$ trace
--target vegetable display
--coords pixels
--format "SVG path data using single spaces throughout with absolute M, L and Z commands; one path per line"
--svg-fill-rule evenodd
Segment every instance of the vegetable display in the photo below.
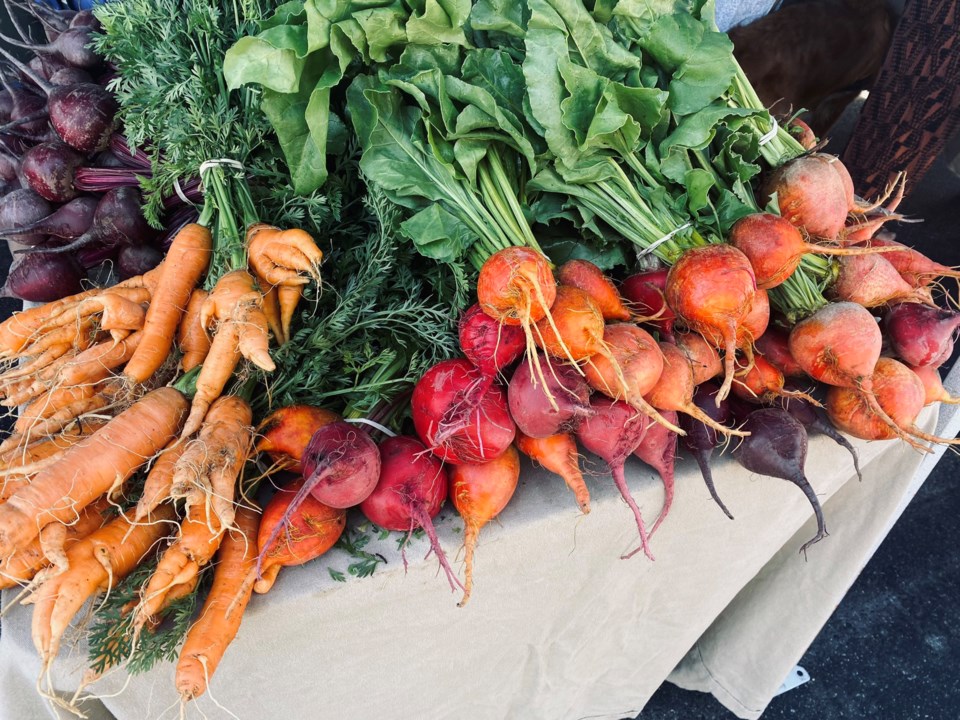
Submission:
M 875 202 L 859 198 L 840 160 L 801 144 L 763 108 L 713 20 L 712 0 L 661 2 L 557 0 L 372 0 L 217 3 L 210 0 L 115 0 L 89 13 L 14 6 L 48 35 L 42 44 L 17 22 L 17 32 L 40 60 L 24 63 L 3 49 L 12 69 L 0 79 L 0 231 L 26 248 L 11 271 L 6 291 L 40 303 L 0 323 L 0 402 L 18 418 L 0 448 L 0 583 L 34 602 L 33 638 L 44 668 L 41 691 L 71 622 L 84 625 L 91 681 L 114 667 L 141 673 L 160 661 L 176 661 L 175 686 L 184 705 L 207 691 L 249 604 L 283 580 L 283 568 L 315 561 L 336 546 L 357 559 L 350 572 L 364 577 L 378 564 L 354 519 L 362 514 L 379 531 L 424 535 L 461 608 L 482 591 L 480 532 L 510 504 L 522 475 L 521 453 L 563 479 L 571 508 L 590 513 L 590 488 L 580 464 L 580 448 L 604 460 L 637 530 L 633 563 L 655 561 L 658 531 L 671 522 L 677 450 L 692 453 L 720 510 L 733 520 L 713 481 L 709 459 L 725 440 L 744 469 L 795 484 L 810 502 L 819 529 L 800 552 L 826 537 L 828 521 L 804 472 L 808 428 L 831 436 L 858 460 L 850 437 L 904 442 L 922 452 L 952 440 L 926 434 L 915 422 L 925 404 L 950 401 L 936 370 L 950 359 L 960 319 L 936 278 L 958 273 L 897 242 L 886 228 L 905 192 L 902 176 Z M 623 472 L 631 455 L 653 467 L 663 484 L 663 502 L 650 526 Z M 442 546 L 435 519 L 454 510 L 462 518 L 462 549 Z M 119 281 L 92 288 L 84 271 L 110 259 L 119 270 Z M 91 618 L 76 617 L 84 601 L 102 593 Z M 60 705 L 81 712 L 80 691 Z

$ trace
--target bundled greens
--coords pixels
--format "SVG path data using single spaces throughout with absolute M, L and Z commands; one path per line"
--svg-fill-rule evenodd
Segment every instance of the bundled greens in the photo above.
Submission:
M 347 98 L 345 118 L 360 140 L 363 175 L 411 213 L 399 226 L 422 255 L 456 265 L 468 261 L 476 267 L 495 250 L 522 244 L 562 256 L 577 236 L 577 253 L 607 268 L 626 263 L 631 245 L 639 258 L 650 253 L 671 265 L 686 249 L 721 240 L 735 221 L 760 208 L 751 188 L 764 163 L 778 163 L 803 151 L 761 106 L 733 55 L 731 42 L 713 23 L 713 0 L 663 2 L 555 0 L 402 3 L 294 1 L 286 3 L 228 51 L 224 70 L 230 87 L 258 84 L 263 87 L 263 109 L 281 141 L 292 174 L 303 191 L 322 185 L 324 176 L 313 171 L 315 156 L 329 150 L 328 130 L 341 122 L 331 103 L 343 93 Z M 825 302 L 807 264 L 773 299 L 788 314 L 809 314 Z

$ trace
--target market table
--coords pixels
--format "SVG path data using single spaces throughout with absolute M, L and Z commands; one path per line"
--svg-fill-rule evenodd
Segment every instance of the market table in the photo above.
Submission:
M 790 670 L 810 644 L 935 462 L 898 442 L 857 443 L 865 481 L 857 483 L 849 453 L 823 436 L 812 436 L 806 471 L 822 501 L 830 536 L 810 548 L 807 562 L 797 550 L 816 531 L 811 509 L 802 493 L 790 483 L 747 473 L 726 456 L 715 464 L 717 489 L 737 519 L 729 521 L 711 500 L 692 461 L 678 464 L 676 499 L 670 517 L 652 541 L 657 561 L 618 558 L 637 543 L 632 515 L 595 459 L 591 464 L 592 513 L 581 517 L 560 479 L 525 465 L 517 495 L 500 519 L 483 530 L 477 554 L 476 587 L 470 603 L 461 610 L 422 540 L 407 545 L 409 569 L 404 571 L 395 534 L 366 548 L 388 559 L 371 577 L 335 581 L 328 569 L 344 570 L 350 559 L 338 550 L 302 568 L 285 568 L 270 595 L 253 597 L 239 634 L 213 679 L 209 693 L 187 710 L 187 717 L 471 718 L 616 719 L 635 716 L 665 678 L 685 687 L 709 691 L 741 718 L 757 718 Z M 0 649 L 0 719 L 58 717 L 34 690 L 39 663 L 29 638 L 30 608 L 16 606 L 4 618 Z M 108 675 L 89 690 L 102 698 L 83 705 L 90 717 L 128 720 L 179 716 L 171 663 L 140 676 Z M 662 504 L 662 485 L 645 465 L 632 460 L 627 472 L 630 487 L 649 520 Z M 84 667 L 85 649 L 67 643 L 53 669 L 54 687 L 71 694 Z M 461 542 L 459 518 L 444 510 L 438 528 L 443 546 L 452 554 Z M 957 419 L 950 408 L 940 418 L 939 431 L 956 433 Z M 926 431 L 937 427 L 938 411 L 928 407 L 919 420 Z

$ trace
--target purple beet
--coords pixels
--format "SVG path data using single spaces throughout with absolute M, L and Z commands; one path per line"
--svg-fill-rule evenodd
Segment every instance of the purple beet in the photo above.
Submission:
M 919 303 L 904 302 L 893 306 L 886 313 L 883 320 L 885 334 L 892 351 L 907 365 L 920 366 L 934 365 L 950 357 L 957 331 L 960 326 L 960 313 Z
M 53 202 L 66 202 L 76 197 L 78 193 L 73 183 L 74 172 L 82 163 L 85 157 L 62 142 L 53 141 L 39 144 L 26 151 L 21 160 L 19 172 L 21 183 L 33 190 L 42 197 Z
M 98 243 L 92 243 L 76 250 L 73 254 L 77 260 L 85 269 L 90 270 L 99 266 L 108 261 L 114 262 L 118 259 L 119 249 L 115 246 L 109 246 Z
M 41 231 L 31 232 L 31 225 L 51 214 L 52 207 L 48 201 L 32 190 L 22 188 L 12 191 L 0 200 L 0 231 L 0 237 L 6 238 L 25 245 L 35 245 L 44 241 L 47 236 Z
M 6 282 L 0 292 L 1 297 L 13 297 L 34 302 L 49 302 L 83 291 L 82 282 L 86 275 L 76 260 L 68 255 L 61 255 L 45 253 L 35 253 L 21 258 L 12 266 Z
M 142 245 L 128 245 L 121 248 L 117 260 L 117 269 L 120 279 L 124 280 L 144 274 L 158 266 L 163 259 L 163 254 L 156 248 L 150 245 L 144 244 Z
M 91 28 L 87 27 L 77 27 L 68 29 L 57 36 L 55 40 L 46 45 L 28 44 L 0 34 L 0 40 L 14 46 L 30 50 L 36 54 L 55 55 L 72 66 L 84 69 L 96 68 L 103 60 L 89 47 L 93 41 Z
M 780 402 L 783 408 L 792 416 L 804 425 L 808 431 L 813 430 L 827 436 L 832 439 L 850 452 L 858 478 L 862 482 L 862 475 L 856 450 L 845 437 L 834 428 L 828 419 L 823 416 L 810 401 L 800 398 L 782 398 Z
M 9 97 L 9 113 L 5 123 L 19 121 L 15 131 L 8 131 L 8 134 L 15 132 L 31 137 L 43 132 L 47 127 L 47 119 L 38 115 L 47 109 L 46 98 L 19 84 L 9 83 L 4 75 L 0 72 L 0 81 Z M 28 122 L 23 122 L 23 118 L 34 118 Z
M 748 471 L 789 481 L 795 484 L 804 492 L 814 511 L 818 527 L 816 535 L 799 549 L 806 556 L 807 548 L 828 535 L 821 506 L 814 490 L 804 473 L 808 442 L 807 434 L 803 424 L 781 408 L 763 408 L 754 411 L 746 418 L 743 429 L 751 434 L 743 439 L 733 450 L 734 458 Z
M 56 131 L 66 144 L 85 153 L 97 152 L 106 148 L 117 123 L 116 116 L 118 105 L 112 93 L 97 84 L 89 83 L 76 84 L 52 87 L 48 95 L 48 103 L 50 121 Z
M 714 450 L 720 443 L 720 439 L 715 429 L 686 414 L 682 414 L 679 419 L 681 428 L 688 434 L 683 439 L 685 445 L 695 458 L 710 495 L 728 518 L 733 519 L 733 516 L 719 497 L 714 484 L 710 463 Z M 704 383 L 697 387 L 693 397 L 694 404 L 715 421 L 721 424 L 728 424 L 732 418 L 729 406 L 729 398 L 717 406 L 715 400 L 719 387 L 713 383 Z
M 81 84 L 93 84 L 93 77 L 86 71 L 78 68 L 70 67 L 65 67 L 56 71 L 50 75 L 49 80 L 50 84 L 54 86 L 71 86 Z
M 519 429 L 528 437 L 543 438 L 563 432 L 575 432 L 582 420 L 594 413 L 590 403 L 591 389 L 583 377 L 573 367 L 554 361 L 550 364 L 544 355 L 538 354 L 538 361 L 544 370 L 545 384 L 536 378 L 530 362 L 523 362 L 516 369 L 508 386 L 508 402 L 511 416 Z M 556 407 L 551 404 L 547 391 L 553 397 Z
M 650 421 L 645 417 L 647 428 L 642 440 L 633 454 L 658 472 L 663 484 L 665 494 L 664 503 L 660 513 L 649 533 L 651 537 L 668 515 L 674 496 L 675 462 L 677 451 L 678 435 L 660 423 Z M 661 411 L 662 416 L 669 422 L 676 425 L 679 421 L 677 411 Z
M 91 10 L 82 10 L 75 13 L 69 21 L 69 28 L 87 28 L 94 31 L 99 31 L 102 27 L 100 22 Z
M 109 191 L 100 199 L 95 210 L 92 223 L 88 231 L 72 242 L 56 249 L 57 253 L 71 252 L 94 243 L 117 248 L 127 245 L 137 245 L 149 242 L 156 237 L 156 232 L 146 223 L 141 210 L 141 197 L 139 191 L 132 187 L 120 187 Z
M 81 236 L 90 228 L 98 202 L 96 198 L 85 196 L 76 198 L 58 208 L 49 214 L 31 223 L 19 223 L 4 229 L 0 229 L 0 236 L 14 238 L 13 233 L 33 233 L 67 239 L 73 239 Z M 36 244 L 25 241 L 23 244 Z
M 642 414 L 638 413 L 633 407 L 621 401 L 616 401 L 597 394 L 590 403 L 595 414 L 584 419 L 577 430 L 577 437 L 586 449 L 604 459 L 610 468 L 615 483 L 623 498 L 634 514 L 641 541 L 641 547 L 623 556 L 624 559 L 631 557 L 641 549 L 652 561 L 653 557 L 649 547 L 648 538 L 641 512 L 629 491 L 624 474 L 624 463 L 642 441 L 647 425 Z
M 364 430 L 350 423 L 339 421 L 323 426 L 315 432 L 302 456 L 303 475 L 307 480 L 304 486 L 317 500 L 333 508 L 347 508 L 358 505 L 372 493 L 380 477 L 381 461 L 378 447 Z

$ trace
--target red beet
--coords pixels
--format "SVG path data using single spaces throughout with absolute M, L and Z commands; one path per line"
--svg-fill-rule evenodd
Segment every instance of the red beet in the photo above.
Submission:
M 491 377 L 496 375 L 520 357 L 525 349 L 525 337 L 521 327 L 502 324 L 485 313 L 478 304 L 474 304 L 463 315 L 459 324 L 459 339 L 461 348 L 464 354 L 483 374 Z
M 411 400 L 412 415 L 417 434 L 430 450 L 444 461 L 455 464 L 487 462 L 501 455 L 514 440 L 516 428 L 509 414 L 505 394 L 501 388 L 486 381 L 470 362 L 461 358 L 439 362 L 428 370 L 415 386 Z
M 373 492 L 360 504 L 361 512 L 374 523 L 384 529 L 411 533 L 420 527 L 427 533 L 433 551 L 445 572 L 452 589 L 462 585 L 456 577 L 439 542 L 432 520 L 439 512 L 447 497 L 448 477 L 442 463 L 428 452 L 420 442 L 410 437 L 399 436 L 384 440 L 380 445 L 381 468 L 379 480 Z
M 582 422 L 577 432 L 577 437 L 586 449 L 601 457 L 609 466 L 615 483 L 623 498 L 634 514 L 641 540 L 641 547 L 627 554 L 624 558 L 632 557 L 640 548 L 650 559 L 654 559 L 648 544 L 648 537 L 642 515 L 627 486 L 624 474 L 624 463 L 641 442 L 646 428 L 646 421 L 633 407 L 623 402 L 598 395 L 594 397 L 591 404 L 596 413 Z
M 545 373 L 546 386 L 537 380 L 529 363 L 521 363 L 514 373 L 508 386 L 508 399 L 510 414 L 520 431 L 529 437 L 544 438 L 560 433 L 574 432 L 582 420 L 593 413 L 590 403 L 591 389 L 582 376 L 570 366 L 554 362 Z M 542 355 L 538 358 L 544 368 L 548 362 Z
M 894 305 L 885 314 L 883 322 L 886 337 L 893 352 L 908 365 L 915 366 L 937 365 L 949 356 L 952 352 L 957 330 L 960 326 L 960 313 L 949 310 L 918 303 L 905 302 Z
M 343 509 L 359 505 L 375 488 L 379 478 L 381 462 L 378 448 L 366 432 L 355 425 L 340 420 L 323 426 L 315 432 L 301 459 L 305 480 L 304 491 L 323 503 L 334 508 Z

